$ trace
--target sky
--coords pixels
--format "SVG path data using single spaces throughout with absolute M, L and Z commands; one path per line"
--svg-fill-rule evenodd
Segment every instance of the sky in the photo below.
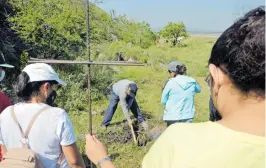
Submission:
M 101 0 L 104 2 L 97 5 L 108 13 L 111 9 L 115 10 L 116 14 L 121 15 L 125 14 L 129 19 L 137 21 L 145 21 L 149 23 L 154 30 L 158 30 L 164 27 L 169 22 L 183 21 L 186 26 L 188 31 L 193 31 L 220 32 L 224 30 L 228 27 L 240 16 L 251 9 L 259 6 L 264 4 L 264 0 Z

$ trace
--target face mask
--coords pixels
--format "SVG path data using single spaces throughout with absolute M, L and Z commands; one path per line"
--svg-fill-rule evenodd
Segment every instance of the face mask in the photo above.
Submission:
M 55 106 L 54 102 L 56 98 L 56 94 L 57 95 L 55 90 L 53 90 L 51 94 L 49 96 L 46 101 L 46 104 L 50 106 Z
M 0 72 L 0 81 L 2 81 L 4 79 L 5 75 L 5 71 L 3 70 L 1 71 Z

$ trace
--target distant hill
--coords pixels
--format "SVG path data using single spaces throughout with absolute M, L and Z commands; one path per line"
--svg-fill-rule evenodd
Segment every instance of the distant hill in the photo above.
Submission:
M 199 29 L 188 29 L 187 31 L 190 35 L 194 35 L 205 36 L 203 35 L 212 36 L 218 36 L 222 34 L 222 31 L 209 30 Z
M 223 33 L 221 32 L 206 32 L 192 31 L 188 31 L 189 34 L 193 36 L 206 36 L 217 37 L 221 35 Z
M 199 29 L 191 28 L 187 28 L 187 32 L 191 35 L 206 35 L 210 36 L 209 35 L 213 36 L 217 36 L 222 35 L 220 34 L 224 31 L 218 30 L 213 30 Z M 161 28 L 159 27 L 157 28 L 153 28 L 153 31 L 158 32 L 163 28 L 161 26 Z

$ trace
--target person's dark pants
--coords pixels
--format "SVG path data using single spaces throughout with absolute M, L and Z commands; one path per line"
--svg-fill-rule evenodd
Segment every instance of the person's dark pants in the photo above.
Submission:
M 102 123 L 102 125 L 107 126 L 109 125 L 115 112 L 116 111 L 119 100 L 119 96 L 118 96 L 112 91 L 111 90 L 110 101 L 109 105 L 105 113 L 104 120 Z M 139 122 L 145 121 L 144 120 L 144 118 L 137 103 L 135 98 L 131 97 L 128 96 L 127 101 L 128 106 L 129 108 L 132 112 L 135 118 L 137 118 Z
M 168 127 L 173 124 L 178 123 L 192 123 L 193 119 L 192 118 L 190 119 L 176 120 L 167 120 L 165 121 L 167 125 L 167 127 Z
M 209 119 L 211 121 L 217 121 L 221 119 L 222 118 L 220 114 L 215 107 L 213 103 L 213 101 L 211 97 L 210 96 L 209 105 L 210 116 Z

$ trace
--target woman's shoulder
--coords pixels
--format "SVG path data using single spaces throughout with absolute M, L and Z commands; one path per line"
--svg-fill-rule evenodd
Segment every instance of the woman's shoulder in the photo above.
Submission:
M 50 107 L 52 106 L 48 107 L 48 109 L 46 109 L 56 114 L 62 115 L 63 114 L 67 114 L 66 110 L 63 109 L 58 107 Z
M 52 107 L 46 104 L 40 103 L 36 104 L 26 103 L 18 103 L 12 106 L 7 107 L 1 114 L 1 118 L 3 118 L 9 116 L 12 110 L 15 110 L 16 113 L 20 113 L 34 111 L 32 112 L 36 111 L 37 112 L 44 109 L 45 110 L 45 114 L 49 115 L 58 116 L 63 116 L 67 115 L 66 111 L 64 109 L 56 107 Z
M 169 127 L 170 128 L 173 130 L 177 130 L 182 131 L 183 129 L 188 130 L 192 130 L 206 128 L 211 127 L 213 124 L 213 122 L 208 121 L 206 122 L 190 123 L 178 123 L 174 124 Z
M 11 116 L 10 113 L 12 109 L 14 106 L 14 105 L 10 106 L 9 106 L 4 109 L 1 114 L 0 117 L 3 118 L 10 116 Z
M 190 81 L 196 81 L 195 78 L 194 78 L 190 76 L 184 75 L 180 75 L 180 77 Z
M 176 79 L 174 78 L 170 78 L 167 82 L 167 84 L 174 84 Z
M 45 115 L 49 117 L 50 118 L 49 116 L 52 116 L 53 119 L 57 119 L 66 121 L 69 118 L 67 113 L 66 110 L 63 109 L 58 107 L 54 107 L 44 104 L 46 105 L 42 105 L 44 106 L 38 109 L 43 110 L 41 109 L 46 108 L 44 114 L 42 115 Z
M 220 137 L 226 137 L 231 141 L 239 142 L 245 139 L 246 142 L 252 144 L 260 144 L 258 145 L 264 144 L 265 140 L 265 137 L 261 137 L 254 135 L 249 134 L 244 132 L 240 132 L 226 127 L 216 122 L 207 121 L 209 122 L 191 123 L 179 123 L 171 125 L 166 131 L 165 131 L 170 140 L 171 139 L 176 139 L 176 137 L 180 141 L 188 142 L 190 139 L 192 144 L 195 138 L 199 141 L 203 141 L 207 139 L 219 140 Z
M 178 123 L 171 125 L 168 129 L 167 127 L 166 133 L 172 135 L 176 135 L 186 137 L 186 136 L 191 137 L 189 136 L 196 137 L 198 136 L 196 135 L 200 135 L 207 132 L 211 131 L 214 127 L 214 123 L 210 122 L 201 122 L 199 123 Z

